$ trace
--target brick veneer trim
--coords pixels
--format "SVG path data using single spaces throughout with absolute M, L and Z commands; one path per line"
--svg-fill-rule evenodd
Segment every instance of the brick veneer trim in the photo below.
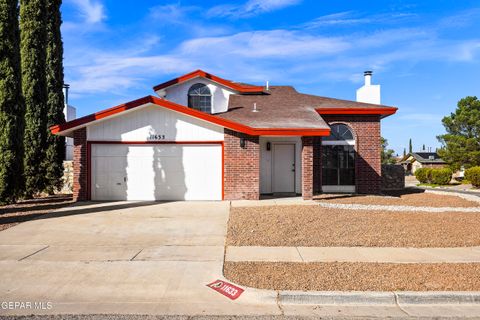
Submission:
M 224 200 L 231 200 L 243 199 L 250 200 L 258 200 L 260 192 L 260 156 L 259 137 L 245 134 L 227 129 L 225 129 L 224 134 Z M 243 148 L 239 145 L 242 138 L 245 139 L 245 147 Z
M 73 134 L 74 143 L 73 166 L 74 170 L 73 187 L 73 201 L 84 201 L 89 200 L 88 189 L 88 176 L 89 172 L 88 167 L 88 152 L 87 137 L 86 128 L 80 128 L 82 129 L 75 130 Z
M 302 149 L 301 153 L 302 171 L 302 196 L 304 200 L 309 200 L 313 198 L 313 193 L 314 187 L 313 183 L 314 177 L 314 141 L 314 137 L 308 136 L 302 138 Z

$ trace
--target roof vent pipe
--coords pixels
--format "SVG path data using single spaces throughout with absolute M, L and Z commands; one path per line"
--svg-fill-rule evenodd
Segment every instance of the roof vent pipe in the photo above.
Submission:
M 267 79 L 265 87 L 267 92 L 268 90 L 269 92 L 269 82 Z
M 364 74 L 365 82 L 365 86 L 370 86 L 371 84 L 371 79 L 373 72 L 371 71 L 365 71 Z
M 257 104 L 255 103 L 253 104 L 253 108 L 252 112 L 259 112 L 257 109 Z
M 70 85 L 65 83 L 63 84 L 64 94 L 64 104 L 67 105 L 68 105 L 68 97 L 69 89 Z

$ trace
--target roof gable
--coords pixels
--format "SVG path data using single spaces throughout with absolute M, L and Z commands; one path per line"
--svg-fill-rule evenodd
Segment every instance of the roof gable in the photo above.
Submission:
M 153 90 L 156 91 L 178 84 L 189 80 L 198 77 L 202 77 L 211 80 L 229 88 L 236 91 L 240 93 L 262 93 L 264 89 L 262 86 L 256 86 L 238 83 L 218 77 L 212 74 L 206 72 L 202 70 L 197 70 L 192 72 L 160 84 L 153 87 Z
M 114 116 L 118 114 L 144 105 L 149 103 L 191 116 L 232 130 L 255 136 L 262 135 L 283 135 L 298 136 L 302 135 L 319 136 L 328 136 L 331 129 L 322 127 L 318 128 L 304 127 L 300 126 L 283 128 L 284 127 L 277 127 L 255 128 L 238 122 L 222 118 L 186 107 L 163 99 L 151 96 L 147 96 L 142 98 L 123 104 L 95 113 L 64 123 L 50 127 L 51 133 L 65 135 L 79 128 L 87 126 L 91 123 L 103 119 Z
M 412 155 L 418 162 L 423 163 L 434 163 L 432 162 L 439 163 L 445 163 L 443 159 L 442 160 L 436 152 L 413 152 Z

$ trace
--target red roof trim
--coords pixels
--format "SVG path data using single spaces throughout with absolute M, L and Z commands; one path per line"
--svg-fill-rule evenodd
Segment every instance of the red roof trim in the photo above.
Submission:
M 56 134 L 63 131 L 79 126 L 114 115 L 121 112 L 134 108 L 147 103 L 152 102 L 151 96 L 147 96 L 124 104 L 123 104 L 107 109 L 98 112 L 79 118 L 73 120 L 62 124 L 51 126 L 50 129 L 53 134 Z
M 56 134 L 98 120 L 138 107 L 147 103 L 152 103 L 162 107 L 204 120 L 227 128 L 236 131 L 256 136 L 261 135 L 284 135 L 298 136 L 302 135 L 317 136 L 328 136 L 330 133 L 330 129 L 318 128 L 320 129 L 308 128 L 254 128 L 232 121 L 224 119 L 208 114 L 171 102 L 167 100 L 151 96 L 147 96 L 142 98 L 123 104 L 64 123 L 50 127 L 51 133 Z
M 216 76 L 205 72 L 201 70 L 197 70 L 192 72 L 171 80 L 155 86 L 153 87 L 154 91 L 157 91 L 167 87 L 187 81 L 196 77 L 203 77 L 211 80 L 221 84 L 234 90 L 243 93 L 260 93 L 264 90 L 262 86 L 252 86 L 239 84 Z
M 361 108 L 344 108 L 341 107 L 337 108 L 319 108 L 315 110 L 321 115 L 381 115 L 386 116 L 390 115 L 395 114 L 398 108 L 392 107 L 383 107 Z

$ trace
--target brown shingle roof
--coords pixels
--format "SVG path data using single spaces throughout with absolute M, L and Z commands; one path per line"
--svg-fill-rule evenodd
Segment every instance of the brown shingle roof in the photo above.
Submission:
M 316 110 L 324 108 L 349 108 L 356 109 L 380 108 L 378 107 L 396 109 L 391 107 L 330 98 L 306 94 L 299 93 L 291 86 L 272 86 L 267 94 L 242 95 L 234 94 L 230 95 L 229 102 L 229 110 L 224 113 L 216 114 L 216 116 L 233 121 L 236 121 L 253 127 L 262 128 L 330 128 Z M 252 112 L 254 103 L 256 103 L 258 112 Z

